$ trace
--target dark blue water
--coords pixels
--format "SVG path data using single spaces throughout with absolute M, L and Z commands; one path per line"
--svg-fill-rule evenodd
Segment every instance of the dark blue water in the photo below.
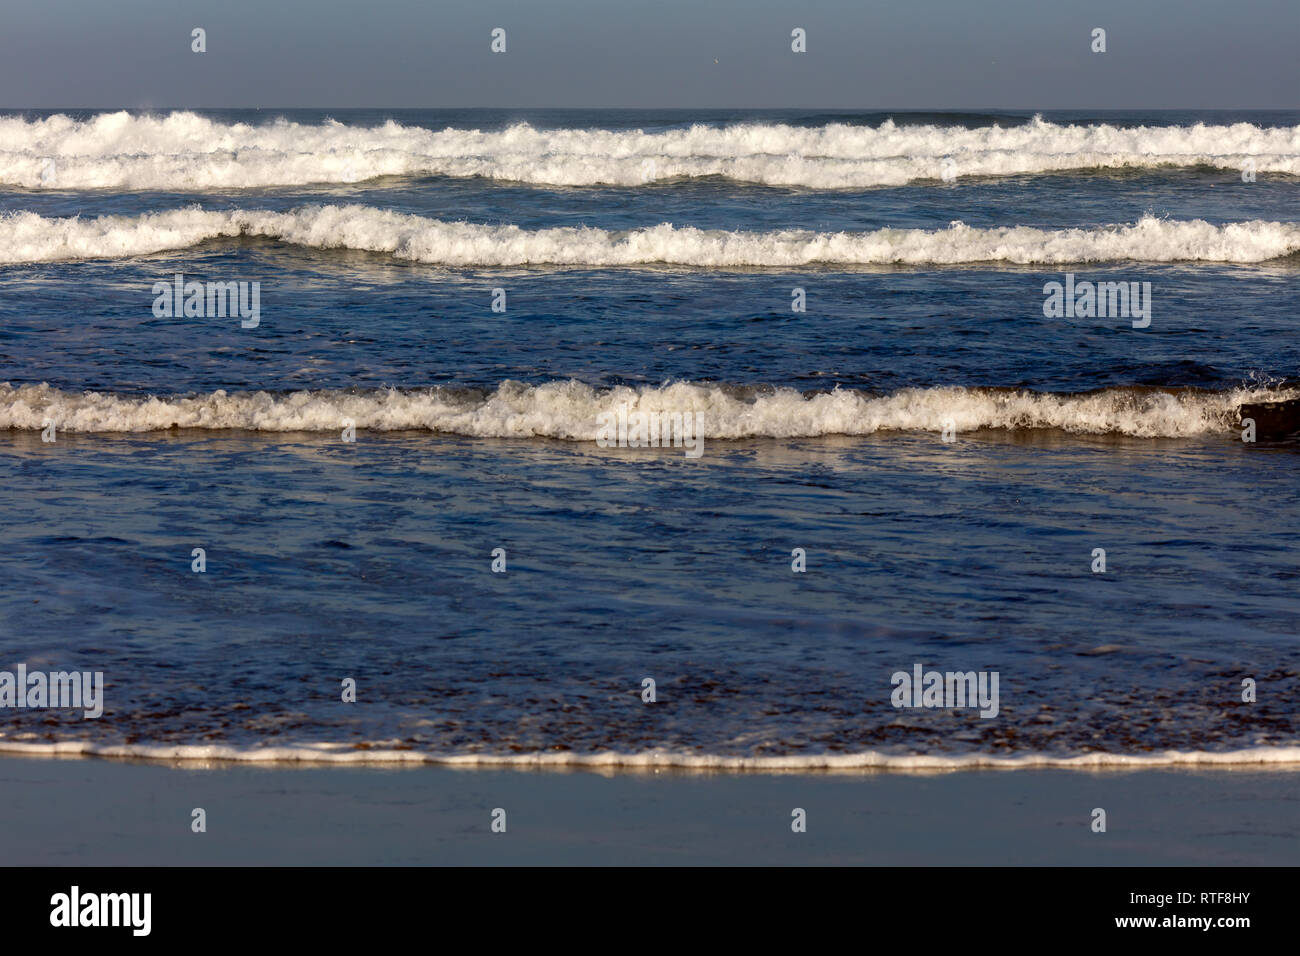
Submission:
M 259 748 L 334 743 L 348 750 L 501 756 L 655 754 L 710 760 L 848 755 L 1129 755 L 1264 748 L 1277 759 L 1298 745 L 1297 444 L 1278 435 L 1240 440 L 1240 403 L 1298 397 L 1300 244 L 1299 114 L 1044 114 L 1040 166 L 1059 165 L 1061 128 L 1113 128 L 1110 164 L 963 177 L 961 165 L 1003 160 L 995 142 L 956 151 L 958 177 L 836 188 L 820 184 L 838 159 L 809 148 L 796 172 L 778 155 L 723 157 L 802 184 L 674 174 L 637 184 L 554 185 L 676 148 L 664 135 L 693 128 L 782 127 L 785 147 L 839 123 L 865 136 L 889 114 L 547 112 L 207 113 L 187 140 L 132 126 L 45 133 L 38 150 L 1 122 L 0 270 L 0 537 L 0 668 L 103 670 L 109 689 L 101 720 L 65 711 L 0 711 L 8 743 Z M 486 264 L 514 239 L 504 233 L 445 236 L 417 223 L 411 243 L 390 255 L 378 210 L 468 226 L 605 229 L 612 241 L 661 224 L 752 236 L 1032 227 L 1044 254 L 949 262 L 947 235 L 918 239 L 934 260 L 715 266 L 676 261 Z M 367 174 L 397 160 L 378 129 L 389 118 L 401 129 L 646 132 L 649 141 L 582 139 L 603 155 L 539 154 L 523 181 L 493 175 Z M 618 394 L 704 414 L 704 450 L 598 447 L 590 433 Z M 315 206 L 356 206 L 357 236 L 171 233 L 146 217 L 175 210 L 300 214 Z M 914 666 L 1000 674 L 999 713 L 892 707 L 890 675 Z M 1045 317 L 1044 284 L 1082 280 L 1151 283 L 1151 319 Z M 1027 127 L 1031 114 L 893 114 L 911 149 L 854 177 L 941 156 L 947 137 Z M 261 319 L 155 316 L 155 282 L 259 282 Z M 1167 262 L 1161 233 L 1074 261 L 1052 252 L 1146 220 L 1203 227 Z M 1212 125 L 1190 160 L 1122 158 L 1133 129 L 1167 152 L 1162 129 Z M 279 116 L 300 126 L 242 153 L 196 147 L 215 129 L 265 128 Z M 67 218 L 122 217 L 121 231 L 73 249 Z M 506 141 L 485 139 L 436 162 L 501 164 Z M 1253 148 L 1260 158 L 1253 182 L 1231 163 Z M 171 189 L 138 187 L 161 169 L 180 178 Z M 49 154 L 57 171 L 37 186 L 25 179 Z M 340 701 L 342 679 L 357 680 L 357 703 Z M 310 142 L 316 129 L 363 145 Z M 206 549 L 206 572 L 191 571 L 192 548 Z M 807 571 L 791 572 L 793 548 L 806 549 Z M 657 681 L 657 702 L 641 701 L 645 677 Z M 493 549 L 506 549 L 505 573 L 492 572 Z M 1258 682 L 1258 700 L 1242 702 L 1245 678 Z

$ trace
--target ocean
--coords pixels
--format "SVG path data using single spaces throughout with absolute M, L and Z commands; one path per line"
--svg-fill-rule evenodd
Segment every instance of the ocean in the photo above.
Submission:
M 0 112 L 0 670 L 103 673 L 103 715 L 0 700 L 0 750 L 142 757 L 772 769 L 1279 763 L 1300 760 L 1300 444 L 1277 428 L 1248 433 L 1249 408 L 1300 399 L 1300 112 L 365 111 Z M 996 701 L 957 700 L 955 673 Z

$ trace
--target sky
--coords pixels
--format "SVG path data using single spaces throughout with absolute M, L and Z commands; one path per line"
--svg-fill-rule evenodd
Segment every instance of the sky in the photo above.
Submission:
M 856 109 L 999 108 L 1016 109 L 1287 109 L 1300 107 L 1300 0 L 785 0 L 218 0 L 0 0 L 0 108 L 347 107 L 416 108 L 455 107 L 815 107 Z M 791 52 L 791 30 L 805 29 L 807 53 Z M 1091 52 L 1093 28 L 1106 29 L 1106 53 Z M 506 30 L 506 52 L 491 52 L 491 30 Z M 207 52 L 192 52 L 191 30 L 205 29 Z

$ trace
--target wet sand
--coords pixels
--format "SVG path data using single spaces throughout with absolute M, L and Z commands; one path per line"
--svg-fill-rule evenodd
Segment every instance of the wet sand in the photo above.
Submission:
M 1300 768 L 1080 772 L 1056 770 L 819 774 L 615 773 L 479 769 L 165 764 L 96 759 L 3 757 L 0 764 L 0 850 L 8 865 L 656 865 L 689 864 L 1008 865 L 1294 865 L 1300 862 Z M 1093 808 L 1106 809 L 1107 833 L 1092 832 Z M 806 810 L 807 832 L 791 832 L 792 810 Z M 206 833 L 191 832 L 193 809 L 206 810 Z M 492 833 L 493 810 L 505 810 L 506 832 Z

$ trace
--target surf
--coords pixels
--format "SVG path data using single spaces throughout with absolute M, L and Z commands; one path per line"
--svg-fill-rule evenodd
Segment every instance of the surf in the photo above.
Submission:
M 663 265 L 712 269 L 797 268 L 816 266 L 954 266 L 990 262 L 1024 265 L 1061 265 L 1128 261 L 1151 262 L 1259 263 L 1300 253 L 1300 223 L 1257 220 L 1216 224 L 1201 220 L 1173 220 L 1146 216 L 1135 222 L 1091 228 L 1046 229 L 1017 225 L 981 228 L 956 221 L 941 229 L 887 228 L 856 232 L 708 230 L 665 223 L 625 231 L 569 226 L 536 229 L 440 220 L 356 204 L 303 206 L 287 212 L 252 209 L 213 210 L 195 206 L 132 216 L 46 217 L 30 212 L 0 214 L 0 265 L 94 259 L 123 259 L 191 248 L 209 240 L 254 237 L 314 250 L 345 249 L 386 255 L 399 261 L 455 268 L 537 266 L 631 268 Z
M 1020 388 L 914 387 L 881 394 L 851 389 L 804 392 L 789 387 L 724 385 L 692 382 L 602 388 L 568 379 L 534 385 L 508 380 L 489 390 L 452 387 L 215 392 L 193 395 L 148 395 L 62 390 L 47 385 L 0 385 L 0 429 L 39 431 L 54 425 L 55 433 L 140 433 L 185 429 L 267 432 L 332 432 L 348 426 L 377 432 L 414 431 L 499 439 L 543 438 L 596 444 L 609 417 L 625 413 L 649 416 L 694 414 L 696 436 L 701 440 L 786 439 L 902 432 L 952 434 L 984 430 L 1023 431 L 1050 429 L 1081 435 L 1114 435 L 1144 438 L 1238 437 L 1243 410 L 1284 402 L 1279 421 L 1300 422 L 1300 387 L 1243 387 L 1215 391 L 1187 388 L 1110 388 L 1078 393 L 1036 391 Z M 1262 435 L 1275 434 L 1269 419 L 1257 425 Z
M 313 125 L 278 118 L 266 123 L 223 123 L 186 110 L 160 115 L 118 111 L 80 120 L 61 114 L 39 119 L 0 116 L 0 184 L 29 188 L 192 191 L 361 182 L 389 176 L 476 178 L 564 187 L 633 187 L 682 179 L 719 177 L 739 183 L 828 190 L 885 187 L 950 178 L 1040 175 L 1089 169 L 1108 170 L 1206 167 L 1300 176 L 1300 126 L 1268 127 L 1242 122 L 1223 125 L 1143 126 L 1053 124 L 1037 117 L 1026 123 L 972 127 L 966 124 L 881 122 L 874 126 L 832 121 L 820 126 L 743 122 L 662 129 L 550 129 L 519 122 L 501 129 L 463 128 L 431 129 L 390 121 L 360 127 L 331 120 Z M 47 171 L 52 160 L 58 173 L 52 182 Z

